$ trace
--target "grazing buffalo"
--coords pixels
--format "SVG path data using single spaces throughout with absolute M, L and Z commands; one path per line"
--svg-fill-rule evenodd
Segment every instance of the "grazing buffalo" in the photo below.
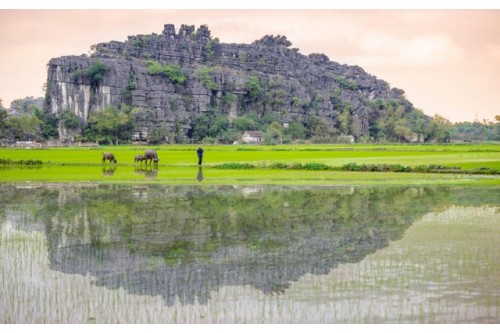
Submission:
M 150 161 L 149 165 L 151 165 L 151 161 L 155 163 L 154 164 L 156 167 L 158 164 L 159 159 L 156 151 L 154 150 L 146 150 L 144 156 L 145 164 L 148 165 L 148 160 Z
M 137 164 L 139 161 L 141 164 L 142 166 L 142 162 L 145 160 L 145 156 L 141 155 L 135 155 L 134 160 L 134 164 Z
M 112 153 L 106 152 L 103 153 L 102 162 L 105 163 L 107 159 L 108 161 L 109 159 L 109 163 L 114 162 L 116 165 L 117 161 Z

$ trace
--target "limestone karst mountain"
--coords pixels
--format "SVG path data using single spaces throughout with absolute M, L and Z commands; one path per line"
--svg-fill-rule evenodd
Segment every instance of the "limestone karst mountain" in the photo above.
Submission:
M 135 132 L 144 135 L 154 126 L 162 124 L 171 129 L 175 127 L 189 138 L 196 118 L 199 114 L 216 110 L 231 119 L 255 112 L 259 118 L 270 114 L 281 124 L 296 122 L 308 123 L 312 117 L 321 118 L 325 129 L 335 134 L 349 135 L 355 138 L 376 135 L 378 118 L 387 114 L 389 109 L 399 107 L 401 116 L 410 119 L 418 118 L 424 122 L 428 119 L 406 99 L 403 90 L 390 87 L 388 83 L 366 72 L 359 66 L 342 65 L 331 60 L 324 54 L 303 55 L 283 36 L 266 36 L 250 44 L 233 44 L 223 43 L 212 36 L 207 26 L 203 25 L 196 29 L 191 25 L 182 25 L 177 32 L 173 24 L 166 24 L 161 34 L 129 36 L 125 42 L 112 41 L 95 45 L 91 55 L 67 56 L 51 59 L 48 66 L 47 88 L 45 110 L 58 114 L 69 109 L 85 121 L 94 112 L 113 106 L 119 109 L 124 105 L 136 109 Z M 409 135 L 414 137 L 418 132 L 414 127 Z M 64 133 L 59 132 L 64 140 Z

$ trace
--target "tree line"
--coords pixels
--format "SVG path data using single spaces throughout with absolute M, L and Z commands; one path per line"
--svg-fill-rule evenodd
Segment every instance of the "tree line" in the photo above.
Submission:
M 386 103 L 383 111 L 370 123 L 370 135 L 356 136 L 356 123 L 348 111 L 340 113 L 336 127 L 329 126 L 324 119 L 313 114 L 307 116 L 301 121 L 283 122 L 279 113 L 267 113 L 260 115 L 255 112 L 248 112 L 231 120 L 215 106 L 193 117 L 190 129 L 185 133 L 181 128 L 179 121 L 175 120 L 173 125 L 156 124 L 149 128 L 147 134 L 139 139 L 152 144 L 171 143 L 212 143 L 230 144 L 240 139 L 244 131 L 262 131 L 264 143 L 272 145 L 298 143 L 349 143 L 354 136 L 357 142 L 372 143 L 399 142 L 436 142 L 445 143 L 453 141 L 467 142 L 472 141 L 500 141 L 500 116 L 496 116 L 495 121 L 453 123 L 438 115 L 429 119 L 419 110 L 410 113 L 404 112 L 404 106 L 396 104 Z M 60 128 L 71 133 L 73 140 L 83 142 L 97 142 L 101 144 L 124 144 L 132 142 L 139 120 L 148 111 L 141 108 L 134 108 L 123 104 L 119 109 L 113 106 L 92 113 L 86 121 L 69 109 L 57 114 L 45 112 L 42 107 L 44 98 L 28 98 L 13 100 L 9 109 L 5 108 L 0 99 L 0 141 L 34 141 L 59 140 Z

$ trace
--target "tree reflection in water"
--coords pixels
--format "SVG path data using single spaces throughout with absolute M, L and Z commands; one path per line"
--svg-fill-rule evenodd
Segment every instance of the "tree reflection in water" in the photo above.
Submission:
M 415 221 L 427 213 L 445 208 L 453 204 L 479 205 L 496 202 L 495 192 L 477 188 L 419 187 L 200 187 L 148 185 L 135 186 L 117 185 L 49 185 L 26 188 L 4 183 L 0 188 L 0 193 L 4 199 L 0 204 L 1 211 L 24 217 L 16 222 L 17 228 L 45 230 L 47 238 L 51 269 L 67 273 L 92 274 L 96 285 L 114 289 L 120 287 L 134 294 L 162 296 L 167 305 L 172 305 L 177 298 L 184 304 L 196 302 L 207 303 L 211 292 L 222 286 L 250 285 L 267 293 L 284 293 L 290 284 L 306 274 L 326 274 L 342 263 L 360 262 L 365 256 L 387 246 L 389 242 L 401 238 L 406 229 Z M 0 221 L 5 221 L 5 216 L 0 216 Z

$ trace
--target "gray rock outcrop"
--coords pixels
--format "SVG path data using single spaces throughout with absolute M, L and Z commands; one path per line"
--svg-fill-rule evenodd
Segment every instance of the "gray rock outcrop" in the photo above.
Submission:
M 357 137 L 369 134 L 369 129 L 379 111 L 376 102 L 380 100 L 392 100 L 405 106 L 405 112 L 411 112 L 413 108 L 401 89 L 391 88 L 387 82 L 367 73 L 359 66 L 342 65 L 331 60 L 324 54 L 301 55 L 284 36 L 265 36 L 251 44 L 227 44 L 213 38 L 207 26 L 196 27 L 183 24 L 177 32 L 173 25 L 165 24 L 162 34 L 129 36 L 125 42 L 113 41 L 97 44 L 91 56 L 67 56 L 51 59 L 48 68 L 46 111 L 58 114 L 66 110 L 70 110 L 86 121 L 91 113 L 111 106 L 119 107 L 124 104 L 139 110 L 136 123 L 138 131 L 147 129 L 156 124 L 166 124 L 171 130 L 176 122 L 187 136 L 196 116 L 210 109 L 216 108 L 231 119 L 253 111 L 262 116 L 267 113 L 274 113 L 282 122 L 303 121 L 310 115 L 320 116 L 331 128 L 339 128 L 339 115 L 343 112 L 348 112 L 356 124 L 356 132 L 348 133 Z M 167 75 L 154 74 L 148 68 L 148 62 L 166 66 L 179 66 L 185 79 L 181 84 Z M 263 89 L 258 97 L 252 96 L 248 86 L 250 77 L 257 77 Z M 91 71 L 96 63 L 103 64 L 105 69 L 93 77 Z

